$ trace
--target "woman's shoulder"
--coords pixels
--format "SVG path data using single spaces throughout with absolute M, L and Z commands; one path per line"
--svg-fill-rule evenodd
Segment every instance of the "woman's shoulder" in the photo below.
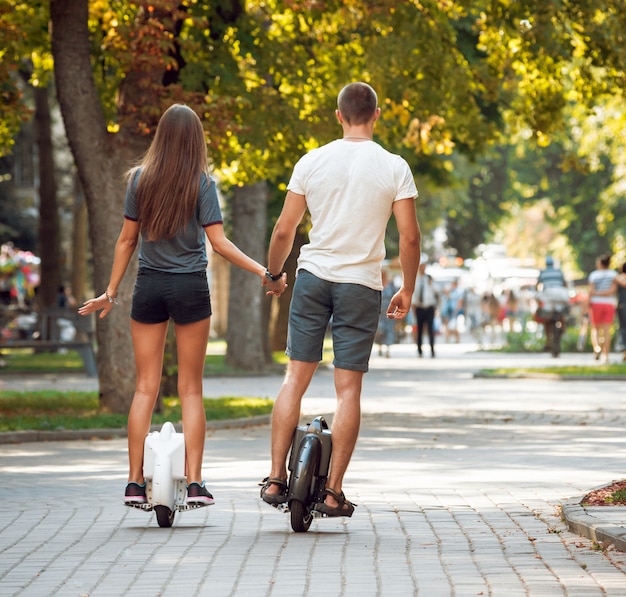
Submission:
M 211 177 L 209 173 L 203 171 L 200 175 L 200 195 L 209 191 L 216 188 L 216 184 L 215 180 Z
M 603 269 L 595 269 L 597 270 L 593 270 L 589 275 L 589 278 L 601 278 L 608 277 L 607 274 L 611 274 L 609 273 L 615 270 Z
M 137 183 L 142 170 L 142 166 L 140 164 L 129 169 L 126 174 L 126 179 L 130 185 L 134 187 Z

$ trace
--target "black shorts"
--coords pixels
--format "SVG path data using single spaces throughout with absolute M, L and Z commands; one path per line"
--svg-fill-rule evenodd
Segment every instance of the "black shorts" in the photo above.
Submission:
M 138 273 L 133 295 L 131 311 L 131 318 L 139 323 L 152 324 L 162 323 L 171 319 L 177 324 L 185 324 L 194 323 L 210 317 L 212 313 L 206 271 L 187 273 L 173 273 L 141 268 Z

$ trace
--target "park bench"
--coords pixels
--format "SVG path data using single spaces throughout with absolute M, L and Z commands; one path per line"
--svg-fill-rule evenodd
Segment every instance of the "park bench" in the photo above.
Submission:
M 74 309 L 58 308 L 47 308 L 35 313 L 37 320 L 35 333 L 30 338 L 17 338 L 0 336 L 0 352 L 6 349 L 31 348 L 40 351 L 57 351 L 61 349 L 72 349 L 77 351 L 83 362 L 86 374 L 90 377 L 97 377 L 97 371 L 94 348 L 95 334 L 93 316 L 80 316 Z M 75 330 L 75 337 L 69 341 L 63 337 L 64 320 L 72 324 Z

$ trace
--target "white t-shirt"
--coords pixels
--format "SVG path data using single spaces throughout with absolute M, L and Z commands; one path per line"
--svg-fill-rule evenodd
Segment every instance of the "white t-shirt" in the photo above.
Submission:
M 402 157 L 392 154 L 373 141 L 348 141 L 340 139 L 306 153 L 296 164 L 287 188 L 294 193 L 305 196 L 312 223 L 308 244 L 302 246 L 297 267 L 307 270 L 322 279 L 333 282 L 360 284 L 378 290 L 382 290 L 381 263 L 385 256 L 384 238 L 387 223 L 391 215 L 393 201 L 416 198 L 417 194 L 414 178 L 407 163 Z
M 412 296 L 412 306 L 425 308 L 428 307 L 436 307 L 438 301 L 433 282 L 431 277 L 426 274 L 418 274 L 416 280 L 414 292 Z

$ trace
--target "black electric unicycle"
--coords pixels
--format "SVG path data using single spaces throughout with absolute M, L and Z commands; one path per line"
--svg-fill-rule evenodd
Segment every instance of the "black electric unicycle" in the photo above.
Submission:
M 306 532 L 310 527 L 313 517 L 322 515 L 315 510 L 315 505 L 323 501 L 325 486 L 328 474 L 332 448 L 331 432 L 323 416 L 318 416 L 309 425 L 297 427 L 293 437 L 288 467 L 290 472 L 288 481 L 287 500 L 285 511 L 289 512 L 292 530 L 296 532 Z

